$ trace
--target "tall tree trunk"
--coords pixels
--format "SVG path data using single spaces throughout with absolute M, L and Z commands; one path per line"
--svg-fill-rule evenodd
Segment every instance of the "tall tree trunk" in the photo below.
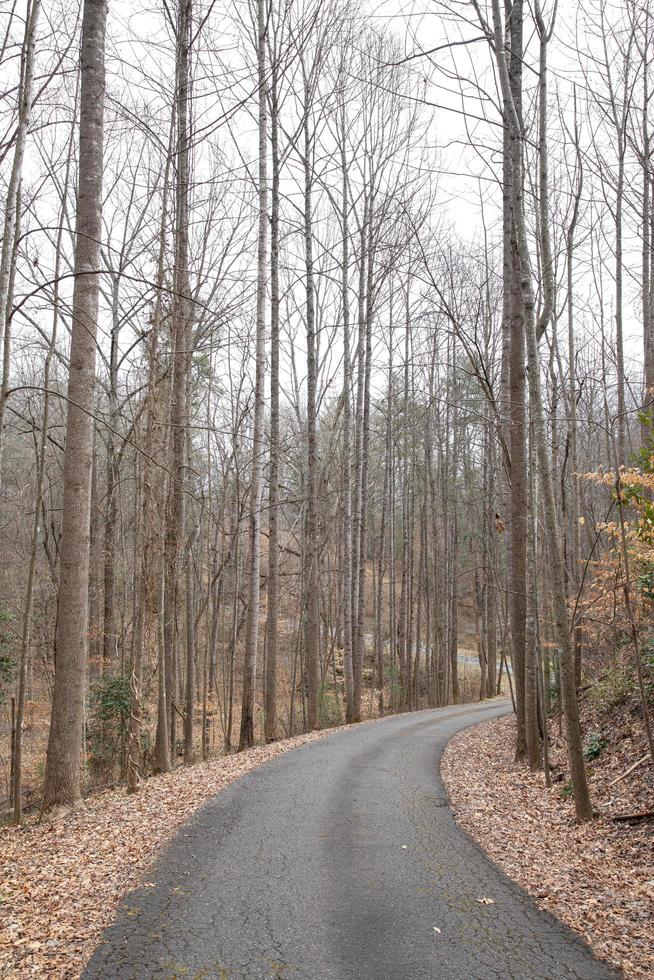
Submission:
M 50 418 L 50 388 L 52 364 L 55 355 L 60 311 L 60 285 L 59 281 L 62 257 L 62 244 L 64 225 L 67 214 L 67 204 L 72 156 L 72 142 L 73 136 L 72 131 L 62 190 L 62 205 L 60 213 L 55 249 L 52 328 L 43 373 L 43 407 L 37 463 L 37 474 L 34 492 L 34 508 L 25 602 L 22 621 L 21 653 L 20 657 L 18 694 L 16 705 L 12 795 L 13 799 L 13 818 L 15 825 L 22 822 L 22 769 L 23 723 L 27 686 L 32 630 L 32 621 L 42 503 L 44 494 Z
M 627 458 L 626 411 L 624 354 L 623 299 L 623 218 L 625 167 L 625 150 L 621 146 L 618 164 L 618 172 L 616 188 L 615 223 L 615 310 L 616 344 L 617 419 L 617 441 L 620 465 L 626 465 Z
M 265 0 L 257 0 L 257 63 L 258 85 L 258 227 L 255 368 L 255 381 L 249 525 L 249 574 L 239 750 L 251 747 L 254 743 L 254 714 L 259 627 L 260 591 L 260 538 L 264 440 L 266 333 L 267 229 L 268 220 L 267 155 L 267 113 L 266 34 L 267 12 Z
M 493 489 L 496 484 L 496 464 L 494 436 L 491 427 L 487 426 L 485 432 L 486 515 L 484 525 L 484 612 L 487 658 L 487 697 L 494 697 L 497 673 L 497 621 L 494 571 L 497 567 L 497 552 L 494 542 L 495 520 L 495 494 Z
M 106 507 L 104 537 L 104 603 L 103 654 L 104 668 L 116 669 L 117 649 L 117 630 L 115 592 L 116 572 L 116 545 L 118 510 L 118 486 L 119 478 L 116 445 L 116 430 L 118 421 L 118 346 L 120 329 L 119 292 L 120 277 L 115 273 L 112 284 L 112 325 L 110 339 L 108 408 L 109 412 L 109 424 L 107 429 L 106 490 Z
M 510 610 L 517 721 L 516 758 L 524 757 L 527 750 L 525 719 L 525 682 L 527 591 L 527 522 L 528 500 L 526 393 L 525 352 L 525 327 L 521 279 L 523 274 L 517 241 L 515 208 L 512 201 L 511 211 L 510 260 L 510 278 L 508 286 L 510 291 L 511 340 L 509 369 L 510 399 L 511 510 L 510 540 Z M 514 0 L 511 6 L 509 76 L 510 96 L 520 122 L 522 117 L 523 0 Z M 520 139 L 507 125 L 505 129 L 505 151 L 509 156 L 510 186 L 523 179 L 521 162 L 522 150 Z M 504 112 L 506 118 L 509 111 L 505 103 Z M 516 158 L 520 165 L 516 173 Z
M 643 411 L 646 416 L 641 426 L 641 437 L 644 444 L 649 437 L 653 418 L 652 403 L 654 396 L 654 336 L 652 328 L 652 292 L 653 284 L 651 280 L 652 246 L 652 213 L 651 188 L 652 178 L 651 155 L 651 139 L 649 115 L 651 62 L 650 57 L 650 11 L 646 6 L 643 45 L 643 94 L 642 117 L 642 202 L 641 218 L 642 260 L 641 302 L 643 329 L 644 374 Z
M 460 704 L 460 689 L 458 673 L 458 608 L 459 594 L 458 571 L 458 502 L 456 494 L 456 481 L 458 470 L 458 417 L 456 396 L 455 392 L 453 416 L 451 420 L 453 439 L 451 458 L 447 467 L 446 485 L 447 515 L 445 521 L 448 537 L 447 545 L 448 553 L 448 565 L 447 569 L 448 583 L 448 661 L 451 684 L 451 695 L 453 704 Z M 449 437 L 447 437 L 446 452 L 449 452 Z
M 537 555 L 538 498 L 535 468 L 532 463 L 529 468 L 530 478 L 530 489 L 528 506 L 530 517 L 530 532 L 528 544 L 528 573 L 527 578 L 528 598 L 526 631 L 525 682 L 525 728 L 527 748 L 527 758 L 531 771 L 539 770 L 541 763 L 541 748 L 538 717 L 538 670 L 537 647 L 537 604 L 536 579 Z
M 193 564 L 193 550 L 201 529 L 198 521 L 189 538 L 186 550 L 185 589 L 186 661 L 185 698 L 184 749 L 184 759 L 185 765 L 192 765 L 195 759 L 194 750 L 194 721 L 196 682 L 195 657 L 195 598 Z
M 367 192 L 364 197 L 364 207 L 361 227 L 359 231 L 359 248 L 357 302 L 358 313 L 357 318 L 357 349 L 356 353 L 357 373 L 356 404 L 354 418 L 353 492 L 352 499 L 353 526 L 352 549 L 352 685 L 352 701 L 347 707 L 347 720 L 352 723 L 356 719 L 355 686 L 354 675 L 357 668 L 356 664 L 359 606 L 359 588 L 361 581 L 361 563 L 363 559 L 360 552 L 361 538 L 361 498 L 362 490 L 361 477 L 363 465 L 363 421 L 365 388 L 366 332 L 365 302 L 368 232 L 370 199 Z
M 343 655 L 347 717 L 350 722 L 353 718 L 354 692 L 353 663 L 353 608 L 352 604 L 353 586 L 352 578 L 353 574 L 352 463 L 352 376 L 349 295 L 349 229 L 348 225 L 349 205 L 348 178 L 346 151 L 346 123 L 344 93 L 341 93 L 342 102 L 339 108 L 339 131 L 342 185 L 341 196 L 341 223 L 342 245 L 341 268 L 341 306 L 343 326 L 343 434 L 342 551 Z
M 92 473 L 95 366 L 102 222 L 103 123 L 104 117 L 106 0 L 85 0 L 82 29 L 79 164 L 71 343 L 65 449 L 59 596 L 57 620 L 55 677 L 45 776 L 43 809 L 74 803 L 80 798 L 80 758 L 84 709 L 89 578 L 90 506 Z
M 180 0 L 177 19 L 176 50 L 176 79 L 175 102 L 177 126 L 176 171 L 175 245 L 173 279 L 174 288 L 172 326 L 172 362 L 170 423 L 171 473 L 166 519 L 165 559 L 164 633 L 166 648 L 166 689 L 169 701 L 168 707 L 171 754 L 174 759 L 177 746 L 177 707 L 175 703 L 178 684 L 178 634 L 180 561 L 184 545 L 186 514 L 186 487 L 187 447 L 186 428 L 188 423 L 190 362 L 191 358 L 191 320 L 189 294 L 189 191 L 190 169 L 189 68 L 189 52 L 191 25 L 191 0 Z
M 269 480 L 267 613 L 266 624 L 266 665 L 264 683 L 264 737 L 266 742 L 275 740 L 277 730 L 277 686 L 279 579 L 279 529 L 280 409 L 279 405 L 280 303 L 279 268 L 279 193 L 280 173 L 279 140 L 278 68 L 276 57 L 271 68 L 271 140 L 272 162 L 271 215 L 271 303 L 270 406 L 270 467 Z
M 543 504 L 543 523 L 548 542 L 552 580 L 552 600 L 555 630 L 561 656 L 562 692 L 566 726 L 568 755 L 571 772 L 577 820 L 581 821 L 593 818 L 583 758 L 583 749 L 574 674 L 574 659 L 570 634 L 564 575 L 550 461 L 548 452 L 541 382 L 535 311 L 535 301 L 529 247 L 523 205 L 520 144 L 522 137 L 521 122 L 512 99 L 509 71 L 507 65 L 499 0 L 492 0 L 493 18 L 493 43 L 505 105 L 508 109 L 508 120 L 514 139 L 512 194 L 514 221 L 521 266 L 529 381 L 530 402 L 534 440 Z
M 570 515 L 571 533 L 571 546 L 568 577 L 569 598 L 574 599 L 580 576 L 579 565 L 581 558 L 581 514 L 577 440 L 578 435 L 577 410 L 576 353 L 574 326 L 574 279 L 573 275 L 575 235 L 583 189 L 583 158 L 580 145 L 575 91 L 574 106 L 574 132 L 576 185 L 573 190 L 574 196 L 573 210 L 566 234 L 567 295 L 568 367 L 569 457 L 570 480 L 572 492 Z M 581 686 L 582 655 L 582 627 L 580 622 L 573 622 L 574 630 L 574 647 L 575 679 L 577 687 Z
M 155 526 L 158 511 L 166 497 L 153 478 L 153 466 L 152 447 L 160 445 L 157 434 L 161 429 L 161 412 L 157 409 L 161 399 L 155 390 L 159 360 L 159 345 L 162 323 L 165 256 L 165 231 L 167 224 L 175 117 L 174 110 L 171 114 L 170 128 L 163 183 L 157 271 L 157 288 L 151 333 L 148 344 L 148 368 L 145 442 L 143 514 L 143 554 L 141 560 L 141 602 L 144 621 L 143 642 L 147 647 L 154 646 L 157 651 L 157 722 L 155 740 L 155 771 L 168 772 L 171 766 L 169 737 L 171 692 L 167 685 L 166 648 L 164 636 L 160 635 L 160 625 L 163 614 L 162 601 L 162 578 L 164 570 L 161 560 L 161 532 Z M 137 790 L 140 765 L 141 692 L 138 686 L 139 674 L 143 659 L 143 650 L 137 648 L 134 667 L 132 705 L 130 724 L 130 790 Z
M 357 500 L 358 508 L 357 529 L 359 537 L 357 550 L 358 554 L 358 578 L 356 628 L 353 641 L 353 695 L 352 720 L 356 722 L 361 721 L 361 705 L 363 666 L 365 646 L 365 610 L 367 555 L 368 477 L 370 430 L 370 393 L 372 362 L 372 324 L 374 312 L 373 295 L 372 221 L 368 227 L 364 365 L 363 370 L 363 413 L 361 419 L 361 434 L 359 466 L 357 473 Z
M 312 731 L 320 726 L 320 553 L 318 499 L 319 468 L 317 440 L 317 372 L 313 244 L 311 139 L 309 121 L 309 95 L 305 78 L 305 100 L 303 124 L 304 154 L 303 158 L 304 174 L 304 238 L 306 277 L 307 388 L 307 486 L 306 553 L 307 578 L 305 632 L 306 652 L 307 728 Z

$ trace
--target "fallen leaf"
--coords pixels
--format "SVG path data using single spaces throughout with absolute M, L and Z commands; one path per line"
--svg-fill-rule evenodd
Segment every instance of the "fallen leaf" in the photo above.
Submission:
M 0 925 L 0 977 L 24 980 L 39 977 L 78 978 L 100 939 L 103 929 L 111 923 L 121 898 L 137 886 L 144 875 L 149 873 L 152 863 L 177 830 L 204 803 L 235 780 L 278 755 L 318 739 L 338 729 L 332 729 L 279 741 L 235 755 L 216 757 L 207 762 L 143 780 L 138 794 L 128 795 L 124 786 L 90 795 L 81 809 L 61 812 L 56 819 L 40 825 L 30 818 L 21 829 L 9 826 L 0 828 L 0 881 L 2 885 Z M 136 918 L 141 910 L 133 907 L 128 914 Z M 154 888 L 157 882 L 145 882 L 143 887 Z
M 645 735 L 629 721 L 622 722 L 623 708 L 609 716 L 599 715 L 588 698 L 581 705 L 585 731 L 605 731 L 611 742 L 589 770 L 593 803 L 602 816 L 582 826 L 575 823 L 573 800 L 561 797 L 561 787 L 568 779 L 566 743 L 553 725 L 550 730 L 550 760 L 553 788 L 546 788 L 542 772 L 531 773 L 524 763 L 514 761 L 515 720 L 509 717 L 493 720 L 460 733 L 449 742 L 441 761 L 440 771 L 457 820 L 507 875 L 539 900 L 539 904 L 575 930 L 599 958 L 613 964 L 627 980 L 652 980 L 654 969 L 651 924 L 654 919 L 653 841 L 650 828 L 619 828 L 610 820 L 612 813 L 651 809 L 654 804 L 654 784 L 651 770 L 637 769 L 628 779 L 610 787 L 611 782 L 646 752 Z

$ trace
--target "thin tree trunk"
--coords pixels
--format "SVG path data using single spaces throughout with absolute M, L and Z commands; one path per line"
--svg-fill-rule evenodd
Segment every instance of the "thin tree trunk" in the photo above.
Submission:
M 307 509 L 305 545 L 308 586 L 306 593 L 306 616 L 305 625 L 306 653 L 307 727 L 310 731 L 320 727 L 320 572 L 319 568 L 320 556 L 318 501 L 317 392 L 317 375 L 312 207 L 312 180 L 310 155 L 312 151 L 309 123 L 309 98 L 305 79 L 305 100 L 303 126 L 304 148 L 304 239 L 306 274 L 307 391 Z
M 264 0 L 257 0 L 257 62 L 258 84 L 258 223 L 255 378 L 249 525 L 249 574 L 239 750 L 251 747 L 254 743 L 254 713 L 259 626 L 260 590 L 260 539 L 264 441 L 266 330 L 265 310 L 266 306 L 268 199 L 267 151 L 266 34 L 267 12 Z
M 575 240 L 575 234 L 583 189 L 583 160 L 579 139 L 579 129 L 577 119 L 576 92 L 575 91 L 574 110 L 574 134 L 576 182 L 573 209 L 566 236 L 568 335 L 568 401 L 569 423 L 569 464 L 572 495 L 570 519 L 571 527 L 571 543 L 570 566 L 568 578 L 571 600 L 579 582 L 579 565 L 581 558 L 581 515 L 577 441 L 578 432 L 577 413 L 576 352 L 574 329 L 574 284 L 573 271 Z M 581 686 L 582 654 L 581 636 L 582 632 L 581 623 L 573 622 L 574 636 L 575 681 L 577 686 Z
M 104 537 L 104 600 L 103 655 L 104 669 L 115 669 L 117 657 L 117 633 L 115 591 L 116 569 L 116 543 L 118 512 L 118 486 L 119 478 L 116 445 L 116 429 L 118 421 L 118 347 L 120 327 L 120 317 L 118 301 L 119 275 L 114 275 L 112 285 L 112 326 L 110 338 L 109 373 L 109 424 L 107 429 L 106 490 L 106 507 Z
M 348 721 L 352 721 L 354 698 L 353 659 L 353 610 L 352 603 L 353 585 L 352 578 L 353 574 L 352 465 L 352 380 L 349 293 L 349 232 L 348 223 L 349 203 L 346 149 L 346 125 L 344 100 L 339 107 L 340 119 L 340 146 L 342 185 L 341 212 L 342 253 L 341 262 L 341 306 L 343 325 L 343 470 L 342 559 L 343 648 L 346 706 Z
M 195 612 L 194 589 L 193 560 L 193 548 L 201 530 L 198 522 L 189 538 L 186 553 L 185 587 L 186 609 L 185 617 L 186 625 L 186 664 L 184 744 L 184 759 L 185 765 L 192 765 L 194 761 L 194 720 L 196 681 L 195 672 Z
M 280 303 L 279 270 L 279 191 L 280 175 L 279 142 L 278 70 L 275 58 L 271 74 L 271 138 L 272 160 L 271 217 L 271 305 L 270 404 L 270 470 L 269 477 L 267 618 L 266 623 L 266 665 L 264 683 L 264 739 L 268 743 L 276 738 L 277 726 L 277 678 L 279 583 L 279 448 L 280 434 L 279 379 L 280 327 L 279 315 Z
M 157 289 L 152 327 L 148 345 L 148 368 L 144 474 L 143 533 L 144 551 L 142 557 L 141 599 L 145 620 L 144 643 L 149 645 L 151 639 L 157 650 L 157 722 L 155 740 L 155 771 L 168 772 L 171 766 L 169 737 L 171 692 L 167 685 L 166 648 L 160 636 L 160 621 L 163 614 L 161 577 L 164 571 L 160 558 L 160 534 L 154 527 L 158 506 L 165 497 L 155 486 L 151 450 L 155 443 L 155 432 L 159 427 L 158 399 L 155 390 L 157 371 L 160 334 L 162 324 L 165 253 L 165 231 L 167 222 L 175 115 L 172 111 L 162 193 L 161 218 L 159 229 L 159 248 L 156 285 Z M 141 709 L 138 676 L 143 660 L 143 650 L 137 650 L 134 668 L 132 707 L 130 723 L 130 768 L 132 775 L 129 785 L 132 791 L 136 791 L 140 766 L 140 741 Z
M 9 398 L 11 355 L 11 333 L 12 313 L 9 301 L 12 281 L 16 266 L 20 204 L 20 194 L 25 150 L 32 109 L 36 35 L 42 0 L 28 0 L 25 22 L 25 31 L 21 52 L 18 110 L 18 121 L 14 144 L 14 151 L 5 204 L 2 244 L 0 255 L 0 343 L 2 347 L 2 378 L 0 390 L 0 487 L 3 481 L 6 402 Z
M 370 430 L 370 393 L 372 362 L 372 322 L 374 314 L 372 272 L 373 265 L 372 244 L 372 222 L 368 229 L 365 331 L 365 344 L 363 378 L 363 412 L 361 421 L 360 468 L 357 474 L 358 491 L 357 500 L 359 509 L 357 527 L 359 536 L 358 547 L 358 574 L 356 627 L 353 645 L 353 719 L 356 723 L 361 720 L 361 705 L 363 666 L 365 647 L 365 610 L 367 555 L 368 477 Z

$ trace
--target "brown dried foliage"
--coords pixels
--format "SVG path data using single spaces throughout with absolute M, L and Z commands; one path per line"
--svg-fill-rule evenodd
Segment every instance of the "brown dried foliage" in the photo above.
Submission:
M 321 737 L 329 732 L 318 732 L 289 739 L 145 780 L 137 794 L 129 796 L 123 788 L 100 793 L 89 798 L 82 807 L 40 824 L 33 820 L 20 828 L 6 828 L 0 831 L 0 975 L 4 978 L 78 978 L 105 928 L 113 918 L 120 899 L 136 885 L 163 846 L 171 839 L 177 828 L 209 798 L 241 776 L 282 753 Z
M 552 754 L 556 783 L 549 789 L 544 786 L 542 773 L 533 773 L 513 758 L 515 720 L 511 717 L 492 721 L 460 733 L 449 743 L 440 769 L 457 819 L 507 875 L 527 890 L 541 907 L 549 910 L 580 934 L 598 956 L 622 969 L 626 978 L 648 978 L 654 976 L 654 831 L 652 822 L 617 823 L 611 818 L 617 814 L 650 808 L 654 803 L 654 783 L 650 767 L 642 766 L 613 786 L 609 785 L 646 751 L 639 725 L 621 738 L 592 764 L 590 771 L 591 796 L 601 815 L 589 824 L 576 825 L 572 801 L 564 796 L 564 747 L 561 739 L 553 739 Z

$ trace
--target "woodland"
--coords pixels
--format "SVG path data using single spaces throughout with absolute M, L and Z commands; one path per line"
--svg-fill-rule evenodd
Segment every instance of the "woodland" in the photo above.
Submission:
M 0 192 L 3 206 L 0 274 L 0 810 L 9 823 L 76 803 L 101 788 L 124 784 L 135 794 L 149 776 L 292 736 L 388 714 L 509 695 L 515 708 L 514 755 L 551 784 L 550 731 L 565 738 L 561 780 L 580 824 L 595 815 L 587 768 L 610 742 L 611 710 L 633 719 L 642 753 L 627 759 L 652 786 L 654 685 L 654 99 L 654 5 L 648 0 L 503 0 L 359 3 L 355 0 L 138 0 L 1 0 Z M 591 730 L 579 717 L 584 698 L 597 708 Z

